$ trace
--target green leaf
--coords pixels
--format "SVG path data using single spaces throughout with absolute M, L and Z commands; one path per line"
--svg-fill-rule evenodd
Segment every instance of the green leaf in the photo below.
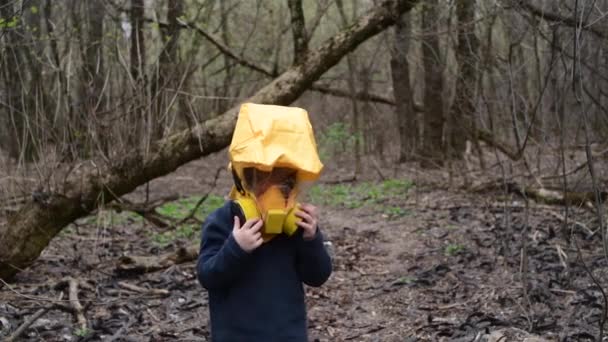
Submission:
M 89 330 L 89 329 L 85 327 L 83 328 L 78 328 L 78 329 L 74 331 L 74 335 L 78 336 L 79 337 L 84 337 L 88 335 L 90 331 Z
M 457 244 L 451 244 L 447 246 L 446 246 L 444 255 L 445 254 L 447 256 L 453 256 L 464 250 L 464 246 Z
M 4 18 L 0 18 L 0 29 L 7 28 L 12 28 L 16 27 L 19 21 L 19 19 L 17 16 L 13 16 L 8 20 Z

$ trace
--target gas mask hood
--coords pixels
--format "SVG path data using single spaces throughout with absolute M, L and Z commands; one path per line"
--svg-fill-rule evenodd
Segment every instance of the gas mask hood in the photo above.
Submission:
M 230 162 L 229 168 L 233 174 L 234 185 L 229 197 L 238 204 L 246 219 L 257 218 L 264 220 L 263 237 L 266 242 L 281 232 L 291 236 L 297 229 L 295 212 L 298 206 L 297 199 L 300 185 L 304 182 L 309 182 L 317 180 L 323 167 L 319 158 L 312 128 L 306 111 L 302 108 L 246 103 L 241 106 L 229 150 Z

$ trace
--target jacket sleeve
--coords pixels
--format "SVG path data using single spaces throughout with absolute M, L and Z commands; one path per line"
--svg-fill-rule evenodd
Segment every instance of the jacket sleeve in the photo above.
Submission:
M 324 238 L 319 228 L 317 233 L 313 239 L 308 241 L 303 239 L 301 233 L 297 236 L 299 240 L 297 248 L 296 267 L 302 282 L 310 286 L 318 287 L 324 284 L 332 273 L 332 260 L 323 242 Z
M 217 217 L 211 217 L 203 224 L 200 251 L 197 263 L 197 274 L 200 284 L 207 289 L 215 289 L 228 287 L 239 275 L 244 267 L 245 262 L 249 255 L 240 247 L 234 238 L 231 227 L 232 222 L 218 222 Z M 230 228 L 222 227 L 230 224 Z

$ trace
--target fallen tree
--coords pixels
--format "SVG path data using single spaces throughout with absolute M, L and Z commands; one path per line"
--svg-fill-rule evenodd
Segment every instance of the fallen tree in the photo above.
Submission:
M 222 149 L 229 144 L 238 109 L 234 107 L 217 117 L 167 137 L 155 145 L 152 152 L 144 155 L 136 152 L 125 155 L 111 165 L 103 168 L 95 165 L 66 181 L 62 189 L 47 192 L 43 197 L 32 197 L 17 212 L 10 216 L 7 224 L 0 227 L 0 278 L 8 279 L 32 264 L 55 236 L 66 226 L 77 219 L 87 215 L 96 208 L 112 201 L 153 179 L 167 174 L 188 162 Z M 267 104 L 287 105 L 293 102 L 325 72 L 340 61 L 344 56 L 366 40 L 393 24 L 401 14 L 411 9 L 418 0 L 385 0 L 371 9 L 351 26 L 325 41 L 318 49 L 309 51 L 302 59 L 245 101 Z

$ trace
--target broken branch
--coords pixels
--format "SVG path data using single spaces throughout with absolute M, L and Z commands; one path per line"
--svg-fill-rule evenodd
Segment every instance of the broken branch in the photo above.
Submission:
M 160 256 L 123 256 L 119 259 L 115 269 L 116 272 L 122 274 L 139 274 L 152 272 L 167 268 L 171 266 L 195 260 L 198 256 L 200 246 L 198 244 L 194 244 L 187 247 L 180 247 L 175 252 L 171 252 Z

